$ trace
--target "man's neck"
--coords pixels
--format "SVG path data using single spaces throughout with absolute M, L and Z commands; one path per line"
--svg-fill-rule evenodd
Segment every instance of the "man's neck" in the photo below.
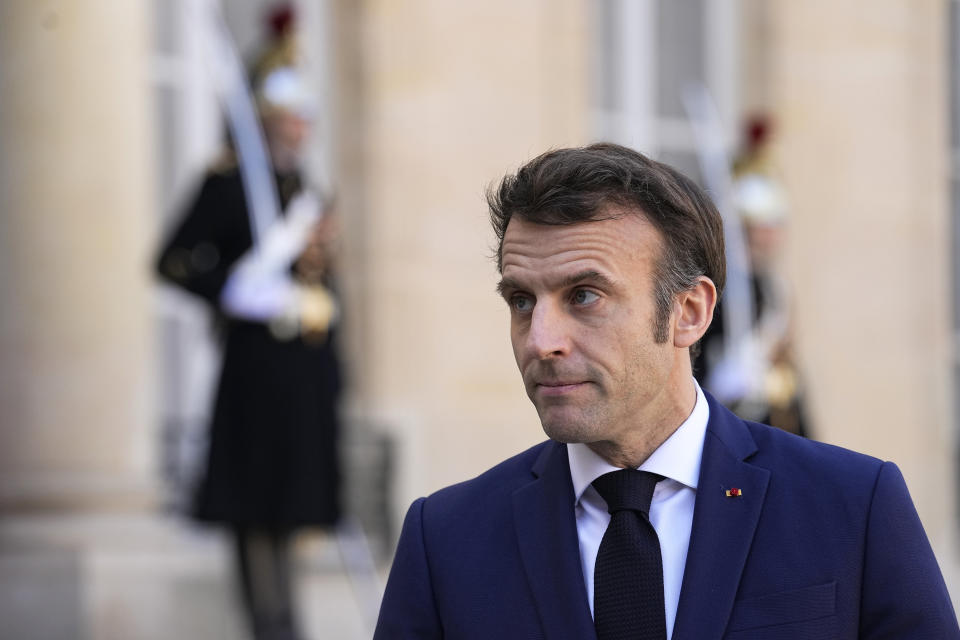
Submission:
M 630 432 L 627 437 L 616 441 L 606 440 L 586 443 L 592 450 L 613 466 L 620 468 L 637 468 L 678 429 L 691 414 L 696 404 L 697 393 L 691 376 L 672 393 L 668 393 L 666 407 L 657 412 L 657 419 L 641 421 L 641 425 Z

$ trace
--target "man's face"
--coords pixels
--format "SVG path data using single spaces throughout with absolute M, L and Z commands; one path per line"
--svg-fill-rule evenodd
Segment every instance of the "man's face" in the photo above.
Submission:
M 666 343 L 654 342 L 655 302 L 652 288 L 654 268 L 663 248 L 660 234 L 644 217 L 624 211 L 618 218 L 559 226 L 541 225 L 514 218 L 509 223 L 503 239 L 501 291 L 510 308 L 512 346 L 528 395 L 536 407 L 547 436 L 562 442 L 622 442 L 642 430 L 672 418 L 672 402 L 678 383 L 677 352 L 673 342 L 673 322 Z
M 310 127 L 310 121 L 296 112 L 278 109 L 264 118 L 264 129 L 271 147 L 277 147 L 285 153 L 294 155 L 300 153 L 308 136 Z
M 785 229 L 781 223 L 751 223 L 747 222 L 745 227 L 748 249 L 752 268 L 759 272 L 768 272 L 775 263 L 782 250 L 785 238 Z

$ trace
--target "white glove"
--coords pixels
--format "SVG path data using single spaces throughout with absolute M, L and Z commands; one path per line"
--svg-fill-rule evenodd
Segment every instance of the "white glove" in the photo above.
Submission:
M 220 296 L 221 307 L 230 316 L 250 320 L 264 322 L 283 316 L 299 315 L 300 301 L 299 288 L 290 274 L 290 267 L 306 246 L 311 228 L 321 219 L 322 211 L 318 200 L 311 192 L 303 191 L 293 198 L 287 208 L 286 215 L 276 220 L 264 235 L 260 244 L 249 249 L 234 265 Z

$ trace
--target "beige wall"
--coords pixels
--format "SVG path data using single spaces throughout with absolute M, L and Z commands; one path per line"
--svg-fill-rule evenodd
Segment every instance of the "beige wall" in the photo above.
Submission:
M 822 439 L 896 461 L 901 466 L 930 536 L 942 547 L 955 529 L 953 453 L 954 443 L 950 393 L 952 344 L 949 332 L 951 295 L 948 160 L 946 2 L 883 1 L 870 4 L 778 1 L 772 13 L 774 30 L 771 75 L 773 103 L 781 125 L 779 155 L 794 207 L 792 269 L 796 287 L 798 340 L 808 377 L 817 433 Z
M 362 11 L 341 2 L 339 19 L 351 25 L 360 39 L 361 60 L 341 60 L 340 69 L 361 67 L 362 84 L 347 87 L 359 104 L 342 105 L 339 116 L 350 139 L 362 145 L 362 158 L 346 150 L 340 156 L 363 174 L 362 195 L 345 193 L 343 213 L 354 254 L 346 257 L 345 277 L 357 323 L 351 342 L 357 410 L 379 417 L 390 426 L 400 445 L 398 499 L 404 506 L 410 499 L 473 475 L 544 437 L 525 395 L 510 350 L 506 309 L 493 290 L 498 277 L 490 257 L 492 244 L 483 194 L 486 185 L 549 147 L 586 142 L 586 6 L 573 0 L 528 2 L 396 2 L 384 0 L 365 3 Z M 351 220 L 350 204 L 361 207 L 362 220 Z

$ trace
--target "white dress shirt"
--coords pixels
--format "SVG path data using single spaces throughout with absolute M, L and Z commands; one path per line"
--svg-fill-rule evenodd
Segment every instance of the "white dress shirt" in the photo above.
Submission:
M 639 469 L 664 476 L 664 480 L 657 484 L 653 495 L 649 516 L 659 538 L 663 563 L 663 580 L 667 638 L 672 636 L 690 538 L 696 493 L 709 410 L 705 396 L 695 380 L 697 397 L 693 412 L 664 443 L 652 453 Z M 592 481 L 605 473 L 617 470 L 584 444 L 568 444 L 569 463 L 575 496 L 575 512 L 582 569 L 591 612 L 594 608 L 594 571 L 599 546 L 610 520 L 605 501 L 592 486 Z

